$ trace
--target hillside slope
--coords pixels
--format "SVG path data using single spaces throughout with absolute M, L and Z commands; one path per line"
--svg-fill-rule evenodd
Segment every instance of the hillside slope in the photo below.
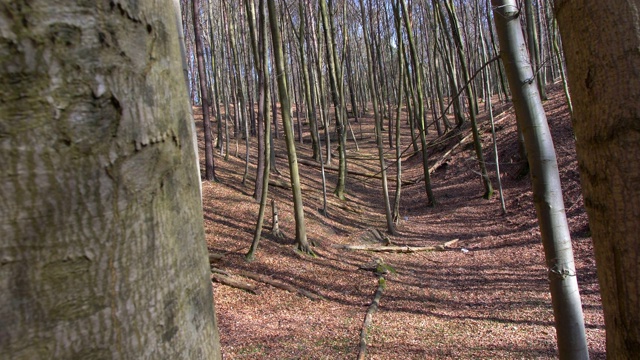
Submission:
M 481 113 L 483 144 L 496 194 L 492 200 L 482 200 L 483 190 L 472 147 L 465 143 L 455 149 L 441 167 L 433 173 L 432 182 L 438 206 L 427 208 L 419 154 L 403 158 L 403 185 L 399 236 L 388 236 L 394 245 L 421 246 L 437 245 L 456 238 L 460 241 L 447 251 L 408 253 L 376 253 L 342 250 L 340 245 L 361 243 L 371 229 L 385 230 L 379 179 L 362 175 L 378 172 L 372 118 L 352 124 L 360 150 L 349 139 L 349 170 L 355 172 L 347 180 L 348 201 L 342 202 L 330 194 L 336 181 L 336 171 L 327 170 L 329 200 L 328 219 L 317 212 L 322 206 L 320 167 L 300 163 L 309 240 L 316 241 L 317 258 L 302 257 L 293 251 L 294 228 L 290 189 L 271 185 L 269 195 L 278 204 L 281 228 L 287 237 L 283 241 L 270 235 L 271 211 L 267 211 L 262 241 L 255 262 L 243 261 L 251 241 L 259 206 L 251 198 L 255 173 L 255 141 L 253 137 L 249 180 L 243 186 L 244 161 L 235 156 L 235 139 L 228 162 L 216 154 L 217 172 L 221 183 L 203 183 L 206 234 L 210 252 L 225 255 L 213 265 L 258 288 L 257 295 L 214 282 L 214 289 L 224 357 L 228 359 L 355 359 L 363 320 L 378 283 L 375 274 L 358 268 L 378 257 L 397 271 L 387 276 L 387 285 L 369 333 L 368 359 L 401 359 L 556 358 L 555 333 L 546 274 L 529 179 L 517 176 L 521 165 L 517 153 L 515 118 L 509 104 L 498 104 L 496 111 L 498 144 L 507 215 L 501 215 L 490 134 L 485 113 Z M 604 325 L 587 219 L 582 203 L 572 130 L 561 90 L 556 84 L 545 104 L 557 151 L 568 219 L 571 230 L 592 359 L 604 359 Z M 317 301 L 239 276 L 242 271 L 256 273 L 322 296 L 325 300 Z M 470 133 L 467 129 L 430 149 L 430 162 L 436 162 L 463 137 Z M 281 174 L 271 176 L 282 183 L 288 181 L 284 142 L 276 139 L 277 166 Z M 297 143 L 300 159 L 311 159 L 308 133 L 305 144 Z M 394 150 L 386 148 L 390 179 L 394 179 Z M 244 156 L 244 142 L 240 139 L 238 155 Z M 405 133 L 403 149 L 411 142 Z M 392 197 L 395 182 L 390 180 Z M 201 117 L 196 117 L 201 132 Z M 429 138 L 435 140 L 434 129 Z

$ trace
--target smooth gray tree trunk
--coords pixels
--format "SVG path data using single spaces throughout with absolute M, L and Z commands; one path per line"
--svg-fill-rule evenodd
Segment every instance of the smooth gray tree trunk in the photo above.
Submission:
M 517 119 L 523 132 L 530 168 L 534 199 L 548 271 L 556 328 L 558 349 L 560 359 L 588 359 L 589 355 L 586 340 L 583 314 L 578 286 L 569 230 L 566 217 L 555 151 L 541 100 L 530 63 L 529 56 L 518 17 L 520 13 L 514 0 L 492 0 L 495 23 L 500 45 L 500 52 L 505 68 L 511 91 Z
M 47 1 L 20 7 L 15 1 L 1 0 L 0 5 L 0 164 L 0 317 L 0 356 L 4 359 L 220 359 L 220 352 L 204 234 L 194 130 L 179 43 L 179 6 L 172 1 L 88 2 L 84 1 Z

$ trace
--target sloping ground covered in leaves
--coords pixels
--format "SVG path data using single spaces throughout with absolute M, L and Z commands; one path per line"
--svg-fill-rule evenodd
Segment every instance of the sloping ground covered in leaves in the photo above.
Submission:
M 388 236 L 393 245 L 432 246 L 456 239 L 460 241 L 444 251 L 405 253 L 377 253 L 344 250 L 341 245 L 362 243 L 371 230 L 385 230 L 380 180 L 373 175 L 379 170 L 371 117 L 351 123 L 360 148 L 358 152 L 350 136 L 348 147 L 350 171 L 347 200 L 343 203 L 332 195 L 337 173 L 328 169 L 328 218 L 317 211 L 323 206 L 320 167 L 300 163 L 308 236 L 316 243 L 314 259 L 294 252 L 295 231 L 290 189 L 280 186 L 288 180 L 284 142 L 276 139 L 277 169 L 269 195 L 278 205 L 284 241 L 271 235 L 271 209 L 266 212 L 265 230 L 255 262 L 247 263 L 244 258 L 252 239 L 259 206 L 252 198 L 256 159 L 255 138 L 251 138 L 250 176 L 242 185 L 244 140 L 239 140 L 238 156 L 233 138 L 228 162 L 216 154 L 218 183 L 203 183 L 205 223 L 210 254 L 225 255 L 212 265 L 236 279 L 257 287 L 257 295 L 214 282 L 214 293 L 224 359 L 354 359 L 358 354 L 360 333 L 364 317 L 378 285 L 376 274 L 359 268 L 378 257 L 395 270 L 387 275 L 386 287 L 368 333 L 367 359 L 403 359 L 556 358 L 555 332 L 542 247 L 534 209 L 529 177 L 518 176 L 522 164 L 517 154 L 515 117 L 509 104 L 496 104 L 496 130 L 507 214 L 502 216 L 497 192 L 492 200 L 485 200 L 472 146 L 468 141 L 457 147 L 433 174 L 432 182 L 438 206 L 427 207 L 419 155 L 407 151 L 403 160 L 403 188 L 398 236 Z M 558 155 L 566 207 L 574 246 L 591 359 L 604 359 L 604 325 L 587 218 L 583 207 L 572 131 L 562 92 L 556 85 L 545 104 Z M 324 297 L 318 301 L 240 276 L 241 272 L 250 272 Z M 497 184 L 488 117 L 483 111 L 481 121 L 483 144 L 494 188 Z M 466 130 L 434 145 L 430 150 L 430 163 L 435 163 L 470 130 Z M 389 149 L 384 136 L 390 179 L 395 179 L 394 150 Z M 297 144 L 300 159 L 311 159 L 308 132 L 304 144 Z M 410 144 L 408 125 L 404 124 L 403 150 Z M 197 124 L 201 132 L 201 118 L 196 108 Z M 390 181 L 392 197 L 396 182 Z M 435 141 L 435 129 L 428 136 Z

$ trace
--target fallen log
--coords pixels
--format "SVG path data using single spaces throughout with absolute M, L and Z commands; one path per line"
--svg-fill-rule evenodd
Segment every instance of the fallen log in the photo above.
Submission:
M 342 246 L 343 249 L 350 250 L 356 250 L 378 252 L 384 252 L 407 253 L 433 251 L 437 250 L 436 246 L 417 247 L 403 246 L 383 246 L 364 244 L 360 244 L 356 245 L 346 245 Z
M 297 288 L 293 286 L 276 280 L 266 276 L 253 273 L 245 271 L 239 270 L 237 274 L 244 277 L 267 284 L 277 288 L 291 292 L 297 293 L 310 299 L 315 301 L 322 300 L 326 300 L 322 296 L 303 289 Z
M 405 246 L 383 246 L 368 244 L 358 244 L 344 245 L 338 247 L 348 250 L 356 250 L 378 252 L 412 253 L 417 252 L 439 251 L 443 251 L 450 247 L 459 241 L 459 239 L 454 239 L 443 244 L 434 246 L 417 247 Z
M 234 279 L 229 276 L 217 273 L 212 273 L 211 276 L 212 281 L 215 281 L 222 284 L 249 292 L 253 294 L 258 294 L 257 287 L 256 287 L 248 283 L 238 280 Z
M 386 285 L 386 281 L 384 277 L 379 277 L 378 282 L 378 287 L 373 300 L 368 309 L 364 319 L 363 324 L 361 331 L 360 338 L 358 360 L 364 360 L 366 356 L 367 348 L 367 340 L 369 328 L 370 328 L 372 323 L 373 315 L 377 310 L 383 292 Z

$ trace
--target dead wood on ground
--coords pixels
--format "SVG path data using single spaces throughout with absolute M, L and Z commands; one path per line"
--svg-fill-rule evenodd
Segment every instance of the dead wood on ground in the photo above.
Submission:
M 383 246 L 367 244 L 351 244 L 339 246 L 339 248 L 350 250 L 356 250 L 378 252 L 412 253 L 417 252 L 439 251 L 443 251 L 457 243 L 460 239 L 454 239 L 440 245 L 432 246 L 417 247 L 407 246 Z
M 372 302 L 369 307 L 365 316 L 362 327 L 360 336 L 359 351 L 357 359 L 360 360 L 364 360 L 366 356 L 367 348 L 367 340 L 369 329 L 372 323 L 373 315 L 377 310 L 379 305 L 380 300 L 386 285 L 386 281 L 384 277 L 379 277 L 378 282 L 378 287 Z
M 253 294 L 258 294 L 257 287 L 248 283 L 233 278 L 228 275 L 226 275 L 216 272 L 215 272 L 210 275 L 212 280 L 225 285 L 243 290 L 249 292 Z

